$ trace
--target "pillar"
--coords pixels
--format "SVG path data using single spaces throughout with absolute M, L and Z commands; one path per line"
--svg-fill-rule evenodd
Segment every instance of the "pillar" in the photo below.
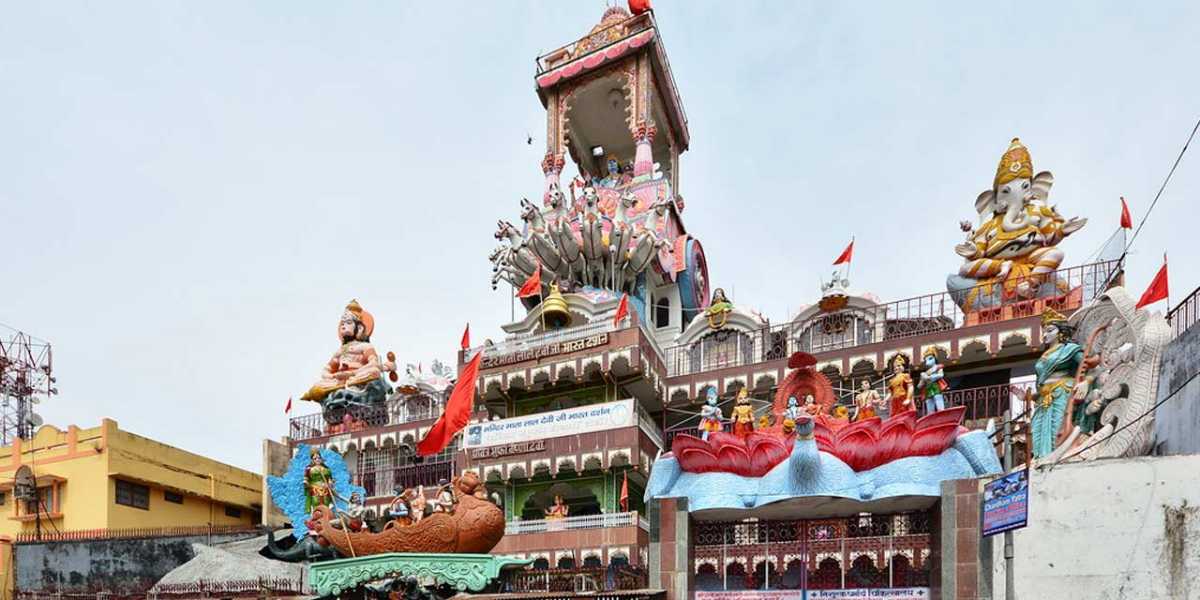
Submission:
M 656 134 L 656 128 L 653 122 L 642 121 L 638 124 L 634 136 L 635 146 L 634 169 L 633 177 L 639 177 L 649 175 L 653 172 L 653 162 L 652 143 Z
M 931 560 L 937 560 L 931 573 L 931 590 L 934 600 L 992 600 L 993 538 L 981 538 L 980 506 L 984 481 L 976 478 L 943 482 L 941 487 L 940 514 L 935 541 L 937 547 L 931 555 Z
M 651 500 L 647 507 L 650 525 L 649 566 L 649 587 L 665 590 L 667 600 L 688 600 L 694 592 L 693 567 L 694 558 L 687 498 L 663 498 Z

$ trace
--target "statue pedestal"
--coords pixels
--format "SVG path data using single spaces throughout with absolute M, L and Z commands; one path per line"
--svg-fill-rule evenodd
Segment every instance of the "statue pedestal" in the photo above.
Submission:
M 309 578 L 313 589 L 321 596 L 335 596 L 369 582 L 392 577 L 415 577 L 419 579 L 431 578 L 438 584 L 450 585 L 461 591 L 482 591 L 506 569 L 525 567 L 533 561 L 483 554 L 389 553 L 366 556 L 319 562 L 309 565 Z

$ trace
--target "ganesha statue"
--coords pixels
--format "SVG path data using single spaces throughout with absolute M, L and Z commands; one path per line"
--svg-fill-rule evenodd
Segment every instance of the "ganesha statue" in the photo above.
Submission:
M 1030 153 L 1018 138 L 1014 138 L 998 165 L 992 188 L 980 194 L 975 204 L 980 224 L 973 228 L 968 221 L 961 224 L 968 239 L 954 248 L 965 260 L 958 273 L 948 277 L 947 287 L 959 305 L 966 311 L 995 307 L 1007 301 L 1058 295 L 1070 291 L 1054 276 L 1065 256 L 1057 246 L 1064 238 L 1082 228 L 1087 219 L 1077 218 L 1066 219 L 1047 201 L 1054 179 L 1048 170 L 1034 174 Z
M 359 305 L 356 300 L 352 300 L 346 307 L 338 326 L 338 335 L 342 344 L 327 363 L 320 379 L 302 396 L 302 400 L 313 401 L 321 404 L 326 420 L 331 423 L 340 422 L 355 407 L 379 407 L 393 391 L 384 377 L 385 372 L 396 380 L 396 367 L 393 354 L 389 352 L 386 360 L 382 360 L 370 342 L 374 327 L 374 317 Z

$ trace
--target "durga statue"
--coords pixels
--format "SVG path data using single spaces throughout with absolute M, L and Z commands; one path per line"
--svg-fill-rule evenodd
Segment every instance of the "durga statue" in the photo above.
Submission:
M 1048 170 L 1034 174 L 1030 152 L 1018 138 L 1014 138 L 999 162 L 992 187 L 979 195 L 975 203 L 980 225 L 974 229 L 966 220 L 960 224 L 968 239 L 954 248 L 965 260 L 958 273 L 947 278 L 947 287 L 964 311 L 995 307 L 1008 298 L 1028 299 L 1064 293 L 1063 283 L 1056 280 L 1055 274 L 1065 255 L 1057 246 L 1064 238 L 1082 228 L 1087 222 L 1082 218 L 1065 219 L 1047 200 L 1054 178 Z
M 387 371 L 395 381 L 397 369 L 391 352 L 383 362 L 369 340 L 375 326 L 373 316 L 359 305 L 356 300 L 352 300 L 346 307 L 338 325 L 338 335 L 342 344 L 329 360 L 320 379 L 300 399 L 321 403 L 327 418 L 354 405 L 368 406 L 382 403 L 392 391 L 383 374 Z

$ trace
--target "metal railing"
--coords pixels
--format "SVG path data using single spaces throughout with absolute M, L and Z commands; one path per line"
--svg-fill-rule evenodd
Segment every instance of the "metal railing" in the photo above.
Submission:
M 506 591 L 520 593 L 547 592 L 591 592 L 629 590 L 643 590 L 647 588 L 648 578 L 645 570 L 627 565 L 613 565 L 609 567 L 593 567 L 530 569 L 519 571 L 510 576 Z M 628 596 L 623 595 L 612 597 L 648 598 L 652 596 Z
M 1179 336 L 1195 324 L 1200 318 L 1200 286 L 1181 302 L 1168 312 L 1166 318 L 1170 324 L 1172 332 L 1172 338 Z
M 635 511 L 630 512 L 606 513 L 592 515 L 568 517 L 559 519 L 512 521 L 506 522 L 505 535 L 514 535 L 560 531 L 588 529 L 595 529 L 638 526 L 648 531 L 648 523 Z
M 377 469 L 356 474 L 357 483 L 365 489 L 368 498 L 375 497 L 391 496 L 395 489 L 416 489 L 420 486 L 434 489 L 442 478 L 450 482 L 454 476 L 454 461 L 451 459 Z
M 464 357 L 472 357 L 476 353 L 482 351 L 489 355 L 502 355 L 543 346 L 553 342 L 571 341 L 617 330 L 611 319 L 608 318 L 578 326 L 537 333 L 510 336 L 500 343 L 487 344 L 471 348 L 464 353 Z
M 638 418 L 638 427 L 655 443 L 658 448 L 663 448 L 664 441 L 659 426 L 649 415 L 641 403 L 635 400 L 634 403 Z
M 199 526 L 161 527 L 44 531 L 40 534 L 29 532 L 18 533 L 14 538 L 14 543 L 80 542 L 171 537 L 183 537 L 248 533 L 258 532 L 257 527 L 245 525 L 206 525 Z
M 397 395 L 382 405 L 371 407 L 352 407 L 346 412 L 351 418 L 338 423 L 327 423 L 321 413 L 298 416 L 290 419 L 289 436 L 294 441 L 302 441 L 327 436 L 351 433 L 377 427 L 402 424 L 434 419 L 441 415 L 445 402 L 443 398 L 424 395 L 411 396 Z
M 874 343 L 908 338 L 956 329 L 960 327 L 1037 316 L 1047 307 L 1062 311 L 1075 310 L 1099 295 L 1112 273 L 1120 268 L 1120 261 L 1112 260 L 1057 270 L 1053 276 L 1062 291 L 1060 295 L 1030 299 L 1013 297 L 1003 298 L 999 306 L 964 312 L 955 301 L 956 294 L 942 292 L 860 308 L 848 308 L 833 312 L 816 314 L 804 320 L 770 326 L 754 331 L 715 330 L 693 343 L 666 348 L 664 357 L 669 377 L 782 359 L 797 351 L 819 354 Z M 979 294 L 986 295 L 989 286 L 978 286 Z

